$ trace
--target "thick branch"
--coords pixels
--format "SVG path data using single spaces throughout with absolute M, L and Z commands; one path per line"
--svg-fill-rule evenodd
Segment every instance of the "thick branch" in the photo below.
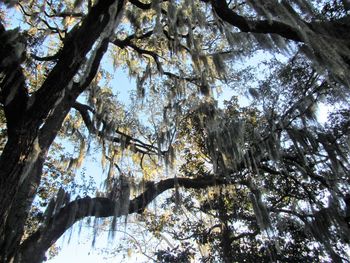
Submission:
M 52 56 L 41 57 L 34 54 L 31 54 L 31 57 L 36 60 L 39 61 L 53 61 L 58 59 L 58 54 L 56 54 Z
M 36 121 L 40 123 L 44 119 L 55 104 L 57 100 L 61 95 L 62 90 L 67 88 L 75 75 L 81 67 L 85 60 L 86 56 L 107 26 L 110 21 L 117 19 L 114 17 L 110 17 L 110 7 L 115 4 L 115 0 L 107 0 L 103 1 L 99 1 L 82 21 L 81 25 L 78 24 L 69 34 L 66 39 L 63 47 L 59 54 L 59 58 L 57 64 L 51 71 L 40 89 L 35 93 L 35 101 L 29 112 L 30 116 L 35 116 Z M 116 15 L 118 17 L 124 3 L 123 1 L 118 1 L 118 11 Z
M 136 0 L 130 0 L 130 3 L 139 8 L 143 10 L 148 10 L 152 8 L 152 4 L 150 3 L 144 3 L 140 1 Z
M 152 182 L 146 183 L 146 190 L 141 194 L 130 202 L 129 210 L 125 213 L 116 208 L 117 203 L 111 199 L 100 197 L 93 198 L 87 197 L 73 201 L 61 209 L 49 222 L 46 227 L 41 228 L 22 243 L 18 257 L 20 257 L 22 262 L 30 262 L 39 262 L 44 259 L 44 255 L 48 248 L 57 241 L 60 236 L 76 222 L 86 217 L 92 216 L 99 217 L 110 217 L 114 216 L 118 217 L 129 214 L 136 213 L 142 213 L 149 203 L 150 203 L 159 195 L 165 191 L 173 188 L 177 185 L 185 188 L 202 189 L 211 186 L 227 184 L 227 182 L 221 179 L 217 179 L 213 177 L 209 177 L 207 178 L 190 179 L 186 178 L 174 178 L 163 180 L 157 183 Z M 116 214 L 117 209 L 120 212 Z
M 20 51 L 24 51 L 24 39 L 22 42 L 16 30 L 6 31 L 0 21 L 0 98 L 0 102 L 4 107 L 4 109 L 10 136 L 15 126 L 20 120 L 19 116 L 22 116 L 28 99 L 28 95 L 25 83 L 25 78 L 22 71 L 21 65 L 23 54 L 19 53 Z
M 224 21 L 244 32 L 271 34 L 276 34 L 287 39 L 299 42 L 304 42 L 305 40 L 300 33 L 300 29 L 283 22 L 275 20 L 256 20 L 248 19 L 238 14 L 228 7 L 226 0 L 201 0 L 204 2 L 210 2 L 217 15 Z M 349 16 L 341 19 L 333 21 L 311 22 L 309 23 L 299 18 L 300 25 L 304 25 L 313 32 L 328 38 L 335 38 L 346 41 L 349 45 L 350 33 Z
M 211 0 L 212 7 L 220 18 L 224 21 L 238 28 L 243 32 L 262 33 L 274 33 L 291 40 L 298 41 L 298 42 L 302 41 L 299 35 L 297 30 L 290 26 L 284 23 L 277 21 L 271 20 L 273 21 L 263 20 L 257 21 L 249 20 L 244 17 L 239 15 L 228 7 L 226 0 Z
M 28 103 L 24 92 L 19 93 L 15 87 L 7 87 L 10 92 L 6 93 L 7 89 L 2 89 L 2 99 L 5 105 L 10 105 L 13 101 L 23 112 L 14 111 L 16 122 L 14 128 L 19 135 L 13 140 L 8 140 L 0 160 L 1 185 L 0 198 L 2 205 L 0 209 L 0 243 L 1 247 L 7 242 L 10 249 L 3 250 L 2 259 L 10 258 L 13 249 L 17 249 L 17 241 L 23 224 L 6 229 L 6 232 L 13 233 L 14 237 L 9 241 L 8 236 L 4 234 L 6 225 L 12 225 L 5 222 L 12 219 L 8 216 L 13 214 L 14 209 L 19 209 L 14 203 L 14 196 L 21 192 L 30 195 L 29 191 L 35 192 L 36 182 L 32 181 L 28 183 L 29 189 L 23 181 L 40 175 L 42 166 L 41 159 L 47 152 L 45 151 L 51 143 L 60 127 L 64 117 L 80 92 L 90 83 L 95 71 L 108 44 L 109 36 L 112 30 L 105 32 L 107 26 L 116 24 L 118 15 L 121 11 L 124 1 L 106 0 L 97 3 L 81 24 L 77 25 L 67 37 L 63 47 L 59 53 L 58 62 L 50 72 L 40 89 L 34 93 Z M 74 77 L 82 67 L 88 54 L 99 39 L 103 40 L 97 47 L 103 49 L 91 55 L 92 65 L 88 64 L 85 69 L 88 73 L 79 85 L 71 86 Z M 1 61 L 2 71 L 9 70 L 8 61 Z M 25 82 L 20 78 L 21 74 L 14 75 L 21 84 Z M 19 62 L 15 59 L 16 73 L 19 69 Z M 5 51 L 1 49 L 1 57 L 6 56 Z M 20 211 L 16 214 L 25 215 L 26 211 Z M 0 32 L 5 33 L 2 27 Z M 1 33 L 1 37 L 7 36 Z M 34 143 L 35 138 L 39 139 Z M 19 218 L 20 221 L 26 218 Z M 39 135 L 39 127 L 41 127 Z

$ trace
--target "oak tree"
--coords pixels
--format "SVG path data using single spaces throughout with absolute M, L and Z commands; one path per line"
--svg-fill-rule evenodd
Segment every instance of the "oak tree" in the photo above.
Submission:
M 277 0 L 259 1 L 194 0 L 174 1 L 105 0 L 95 1 L 19 1 L 1 1 L 0 40 L 0 98 L 1 108 L 0 207 L 0 262 L 41 262 L 45 257 L 45 253 L 65 231 L 78 221 L 88 217 L 110 217 L 114 220 L 124 215 L 143 212 L 149 203 L 166 190 L 175 188 L 175 203 L 179 198 L 179 189 L 205 189 L 219 187 L 212 197 L 201 199 L 201 193 L 194 197 L 200 200 L 199 208 L 204 214 L 214 210 L 219 224 L 220 242 L 211 244 L 221 248 L 220 256 L 224 262 L 253 258 L 272 261 L 331 258 L 335 262 L 345 261 L 349 240 L 348 115 L 350 22 L 348 1 Z M 55 175 L 72 176 L 82 162 L 91 143 L 98 145 L 103 159 L 110 163 L 104 191 L 95 196 L 71 199 L 68 190 L 60 187 L 51 199 L 44 195 L 49 192 L 45 185 L 46 175 L 55 183 Z M 286 63 L 271 61 L 264 69 L 275 68 L 274 74 L 258 87 L 246 87 L 244 81 L 255 75 L 248 69 L 237 72 L 238 61 L 259 54 L 284 54 Z M 126 110 L 118 101 L 117 90 L 124 87 L 108 87 L 109 74 L 104 61 L 109 53 L 115 67 L 124 67 L 136 83 L 132 110 Z M 222 110 L 215 101 L 215 91 L 220 85 L 233 88 L 240 85 L 250 93 L 256 107 L 240 109 L 233 100 Z M 131 197 L 132 176 L 117 166 L 123 151 L 127 152 L 146 176 L 141 182 L 137 194 Z M 325 99 L 343 105 L 326 128 L 315 124 L 315 105 Z M 48 200 L 44 214 L 36 213 L 35 230 L 24 233 L 35 197 Z M 162 160 L 167 168 L 175 170 L 176 177 L 163 179 L 148 177 L 147 169 L 158 169 L 157 161 Z M 52 151 L 60 145 L 60 140 L 69 139 L 77 150 L 68 157 L 57 158 Z M 319 257 L 317 249 L 310 251 L 304 247 L 313 243 L 326 250 Z M 249 248 L 244 254 L 236 252 L 243 249 L 239 238 L 246 238 Z M 218 240 L 210 228 L 200 239 Z M 150 114 L 148 124 L 143 124 L 136 114 Z M 235 231 L 235 220 L 244 220 L 242 230 Z M 175 162 L 185 157 L 181 170 Z M 293 245 L 298 239 L 306 244 L 302 247 Z M 14 17 L 8 18 L 7 12 L 15 12 Z M 165 252 L 159 256 L 167 259 Z M 142 113 L 142 105 L 148 110 Z M 18 25 L 11 29 L 10 23 Z

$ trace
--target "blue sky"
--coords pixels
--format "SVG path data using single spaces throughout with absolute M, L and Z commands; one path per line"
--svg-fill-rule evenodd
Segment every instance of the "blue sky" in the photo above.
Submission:
M 80 235 L 78 233 L 79 223 L 76 223 L 71 231 L 67 231 L 64 236 L 58 240 L 57 245 L 60 249 L 59 254 L 47 262 L 54 263 L 81 262 L 87 263 L 106 262 L 148 262 L 147 258 L 137 252 L 137 250 L 134 250 L 130 257 L 126 256 L 126 252 L 121 252 L 118 256 L 106 258 L 106 253 L 101 254 L 100 249 L 111 248 L 111 251 L 118 246 L 118 242 L 120 242 L 120 238 L 125 237 L 125 235 L 118 233 L 114 241 L 108 239 L 108 233 L 102 233 L 96 238 L 95 247 L 92 247 L 93 230 L 84 223 Z M 135 88 L 135 81 L 130 79 L 125 71 L 120 68 L 114 71 L 108 62 L 110 58 L 106 53 L 103 64 L 108 65 L 106 68 L 113 77 L 113 78 L 110 84 L 113 89 L 118 95 L 118 100 L 127 105 L 130 102 L 129 97 L 129 92 Z M 106 176 L 106 171 L 104 174 L 101 167 L 100 157 L 96 156 L 89 156 L 84 162 L 82 169 L 84 169 L 87 178 L 90 176 L 94 178 L 97 188 L 101 187 Z M 128 231 L 129 227 L 127 224 L 125 231 Z M 136 233 L 135 229 L 130 231 L 132 233 Z M 78 170 L 76 174 L 80 174 Z
M 113 262 L 145 262 L 150 261 L 135 250 L 131 257 L 124 257 L 126 252 L 121 252 L 118 257 L 106 258 L 106 254 L 101 254 L 99 249 L 110 247 L 113 252 L 113 248 L 110 243 L 114 243 L 117 248 L 118 241 L 121 236 L 119 233 L 114 241 L 108 240 L 107 233 L 97 237 L 95 249 L 92 246 L 92 230 L 83 225 L 81 235 L 78 235 L 77 226 L 73 229 L 70 242 L 68 243 L 69 236 L 71 231 L 69 231 L 56 243 L 61 249 L 58 255 L 48 262 L 52 263 L 81 262 L 87 263 L 106 262 L 106 263 Z M 116 89 L 120 94 L 119 98 L 127 104 L 128 102 L 129 91 L 135 88 L 135 82 L 131 80 L 123 70 L 118 70 L 114 73 L 114 77 L 111 83 L 112 87 Z M 98 187 L 106 176 L 102 172 L 98 158 L 94 161 L 88 159 L 84 162 L 87 176 L 92 176 L 96 181 Z M 330 108 L 330 106 L 322 105 L 319 108 L 318 113 L 319 121 L 322 123 L 326 121 L 327 112 Z M 233 93 L 232 89 L 226 88 L 223 92 L 221 99 L 228 99 Z M 135 229 L 132 230 L 135 234 Z
M 87 263 L 106 262 L 146 262 L 147 259 L 135 250 L 131 257 L 122 258 L 125 254 L 121 253 L 117 256 L 113 258 L 107 258 L 99 253 L 99 249 L 108 247 L 113 248 L 112 243 L 116 247 L 123 234 L 118 234 L 114 242 L 113 242 L 107 238 L 107 234 L 103 234 L 97 238 L 95 249 L 92 246 L 92 230 L 84 226 L 80 236 L 78 233 L 77 227 L 73 228 L 70 242 L 68 242 L 70 231 L 67 231 L 66 235 L 59 240 L 57 244 L 61 249 L 58 255 L 48 262 L 52 263 L 81 262 Z M 118 91 L 118 97 L 120 101 L 127 105 L 129 102 L 129 92 L 135 88 L 135 80 L 130 80 L 126 73 L 121 69 L 114 71 L 111 66 L 107 66 L 108 71 L 114 76 L 111 85 L 114 90 Z M 98 187 L 104 178 L 100 166 L 99 160 L 95 161 L 96 162 L 86 160 L 85 165 L 86 173 L 87 177 L 92 176 L 96 181 Z M 319 121 L 322 123 L 326 121 L 327 111 L 332 107 L 324 105 L 320 105 L 318 112 Z M 225 88 L 221 96 L 221 100 L 230 98 L 233 94 L 233 89 Z M 22 24 L 17 21 L 12 26 L 14 27 Z M 107 55 L 104 63 L 108 63 L 109 59 Z M 9 11 L 15 15 L 14 8 Z

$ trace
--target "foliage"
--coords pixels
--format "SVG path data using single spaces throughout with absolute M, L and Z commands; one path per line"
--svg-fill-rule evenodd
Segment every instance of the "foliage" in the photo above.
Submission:
M 347 1 L 227 1 L 223 0 L 145 1 L 134 0 L 74 1 L 43 0 L 39 1 L 2 1 L 0 13 L 0 240 L 0 262 L 39 262 L 45 260 L 45 253 L 76 221 L 95 216 L 94 236 L 107 224 L 111 233 L 117 232 L 118 220 L 122 217 L 126 223 L 131 213 L 142 214 L 138 219 L 162 246 L 145 251 L 133 235 L 129 236 L 137 249 L 149 259 L 161 262 L 189 262 L 193 260 L 204 262 L 243 262 L 260 261 L 305 262 L 347 261 L 349 248 L 350 197 L 349 180 L 349 92 L 350 38 L 349 7 Z M 124 88 L 115 79 L 121 69 L 129 75 L 135 85 L 129 103 L 124 103 L 119 91 Z M 317 106 L 336 105 L 326 124 L 318 123 Z M 102 186 L 86 173 L 92 158 L 103 177 Z M 153 212 L 146 207 L 157 198 L 162 205 Z M 12 18 L 6 15 L 6 10 L 15 14 Z M 55 254 L 57 249 L 53 247 L 50 253 Z
M 187 144 L 184 150 L 184 161 L 179 171 L 183 176 L 202 177 L 210 173 L 216 167 L 209 165 L 217 160 L 222 167 L 216 173 L 223 173 L 234 185 L 220 186 L 202 191 L 192 191 L 188 198 L 181 198 L 182 209 L 170 208 L 177 213 L 161 224 L 157 221 L 153 223 L 157 226 L 162 225 L 162 231 L 171 234 L 174 240 L 189 240 L 206 247 L 207 253 L 201 260 L 215 263 L 219 258 L 225 262 L 236 262 L 258 260 L 264 262 L 279 260 L 285 262 L 294 262 L 298 261 L 315 262 L 327 259 L 323 247 L 316 244 L 324 237 L 313 232 L 327 233 L 330 224 L 340 232 L 333 237 L 327 237 L 336 250 L 341 250 L 348 246 L 339 244 L 343 231 L 347 231 L 342 218 L 347 212 L 347 206 L 340 208 L 344 203 L 340 200 L 334 214 L 319 218 L 330 207 L 330 202 L 339 202 L 334 200 L 336 188 L 331 187 L 332 181 L 328 178 L 336 176 L 340 187 L 338 194 L 343 195 L 348 180 L 340 170 L 347 171 L 348 146 L 346 142 L 348 131 L 347 110 L 342 109 L 330 115 L 331 122 L 324 127 L 316 123 L 313 104 L 333 96 L 331 87 L 324 85 L 321 76 L 317 76 L 305 59 L 294 57 L 287 66 L 279 65 L 266 80 L 261 82 L 260 87 L 254 91 L 255 99 L 253 103 L 257 108 L 239 106 L 235 97 L 230 101 L 225 102 L 225 108 L 214 114 L 205 114 L 216 118 L 215 128 L 220 138 L 215 137 L 217 147 L 222 156 L 210 153 L 210 133 L 202 115 L 203 110 L 199 108 L 199 115 L 192 112 L 185 118 L 179 134 Z M 242 136 L 234 129 L 237 142 L 241 146 L 230 145 L 231 152 L 226 151 L 227 139 L 235 140 L 233 135 L 221 135 L 236 120 L 243 122 L 244 130 Z M 330 146 L 326 141 L 331 138 L 334 149 L 338 148 L 343 161 L 332 159 L 326 149 Z M 305 102 L 315 89 L 319 89 L 317 95 L 323 94 L 322 98 L 312 97 L 315 101 Z M 342 168 L 335 173 L 330 163 L 340 161 Z M 166 201 L 165 209 L 176 201 L 174 197 Z M 231 149 L 240 149 L 246 153 L 240 153 Z M 226 159 L 236 161 L 230 163 Z

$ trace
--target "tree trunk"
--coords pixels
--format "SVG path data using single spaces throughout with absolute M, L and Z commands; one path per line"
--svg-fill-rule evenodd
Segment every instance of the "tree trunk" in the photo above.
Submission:
M 72 79 L 84 63 L 86 56 L 108 25 L 114 28 L 115 24 L 124 4 L 124 1 L 107 0 L 97 2 L 80 26 L 78 24 L 71 34 L 67 38 L 59 54 L 58 62 L 48 75 L 41 88 L 29 98 L 26 92 L 24 77 L 18 59 L 9 66 L 0 64 L 0 73 L 4 76 L 0 88 L 0 101 L 4 106 L 5 115 L 7 120 L 8 140 L 0 158 L 0 262 L 10 262 L 18 249 L 22 238 L 24 226 L 31 205 L 40 182 L 43 166 L 49 148 L 61 126 L 63 121 L 79 94 L 86 89 L 95 75 L 103 55 L 107 51 L 109 35 L 103 38 L 97 48 L 97 52 L 92 58 L 91 67 L 86 69 L 87 73 L 83 83 L 73 83 Z M 5 40 L 6 48 L 11 49 L 12 42 L 8 41 L 6 31 L 1 24 L 0 31 L 0 40 Z M 0 59 L 7 58 L 9 52 L 0 52 Z M 113 9 L 115 13 L 110 13 L 111 7 L 117 3 L 117 9 Z
M 6 221 L 2 226 L 2 236 L 0 246 L 0 251 L 3 251 L 0 257 L 1 262 L 8 262 L 16 252 L 18 248 L 24 232 L 24 227 L 31 205 L 36 193 L 37 186 L 39 185 L 41 176 L 42 169 L 45 157 L 42 151 L 37 158 L 31 158 L 27 160 L 31 162 L 31 167 L 23 166 L 22 164 L 23 169 L 19 170 L 17 174 L 13 174 L 19 178 L 23 177 L 23 175 L 28 174 L 28 177 L 15 189 L 11 185 L 12 190 L 9 196 L 14 196 L 11 203 L 11 207 L 7 213 Z
M 1 256 L 5 258 L 8 251 L 12 250 L 10 245 L 14 239 L 17 239 L 18 232 L 13 229 L 6 229 L 9 225 L 13 225 L 15 223 L 8 221 L 11 210 L 18 193 L 20 186 L 26 181 L 26 177 L 31 174 L 40 170 L 40 163 L 38 163 L 40 151 L 38 144 L 33 138 L 33 132 L 29 132 L 20 136 L 10 136 L 8 141 L 1 156 L 0 163 L 0 240 L 0 251 L 2 251 Z M 16 209 L 21 210 L 23 207 L 17 207 Z M 25 207 L 25 203 L 20 205 Z

